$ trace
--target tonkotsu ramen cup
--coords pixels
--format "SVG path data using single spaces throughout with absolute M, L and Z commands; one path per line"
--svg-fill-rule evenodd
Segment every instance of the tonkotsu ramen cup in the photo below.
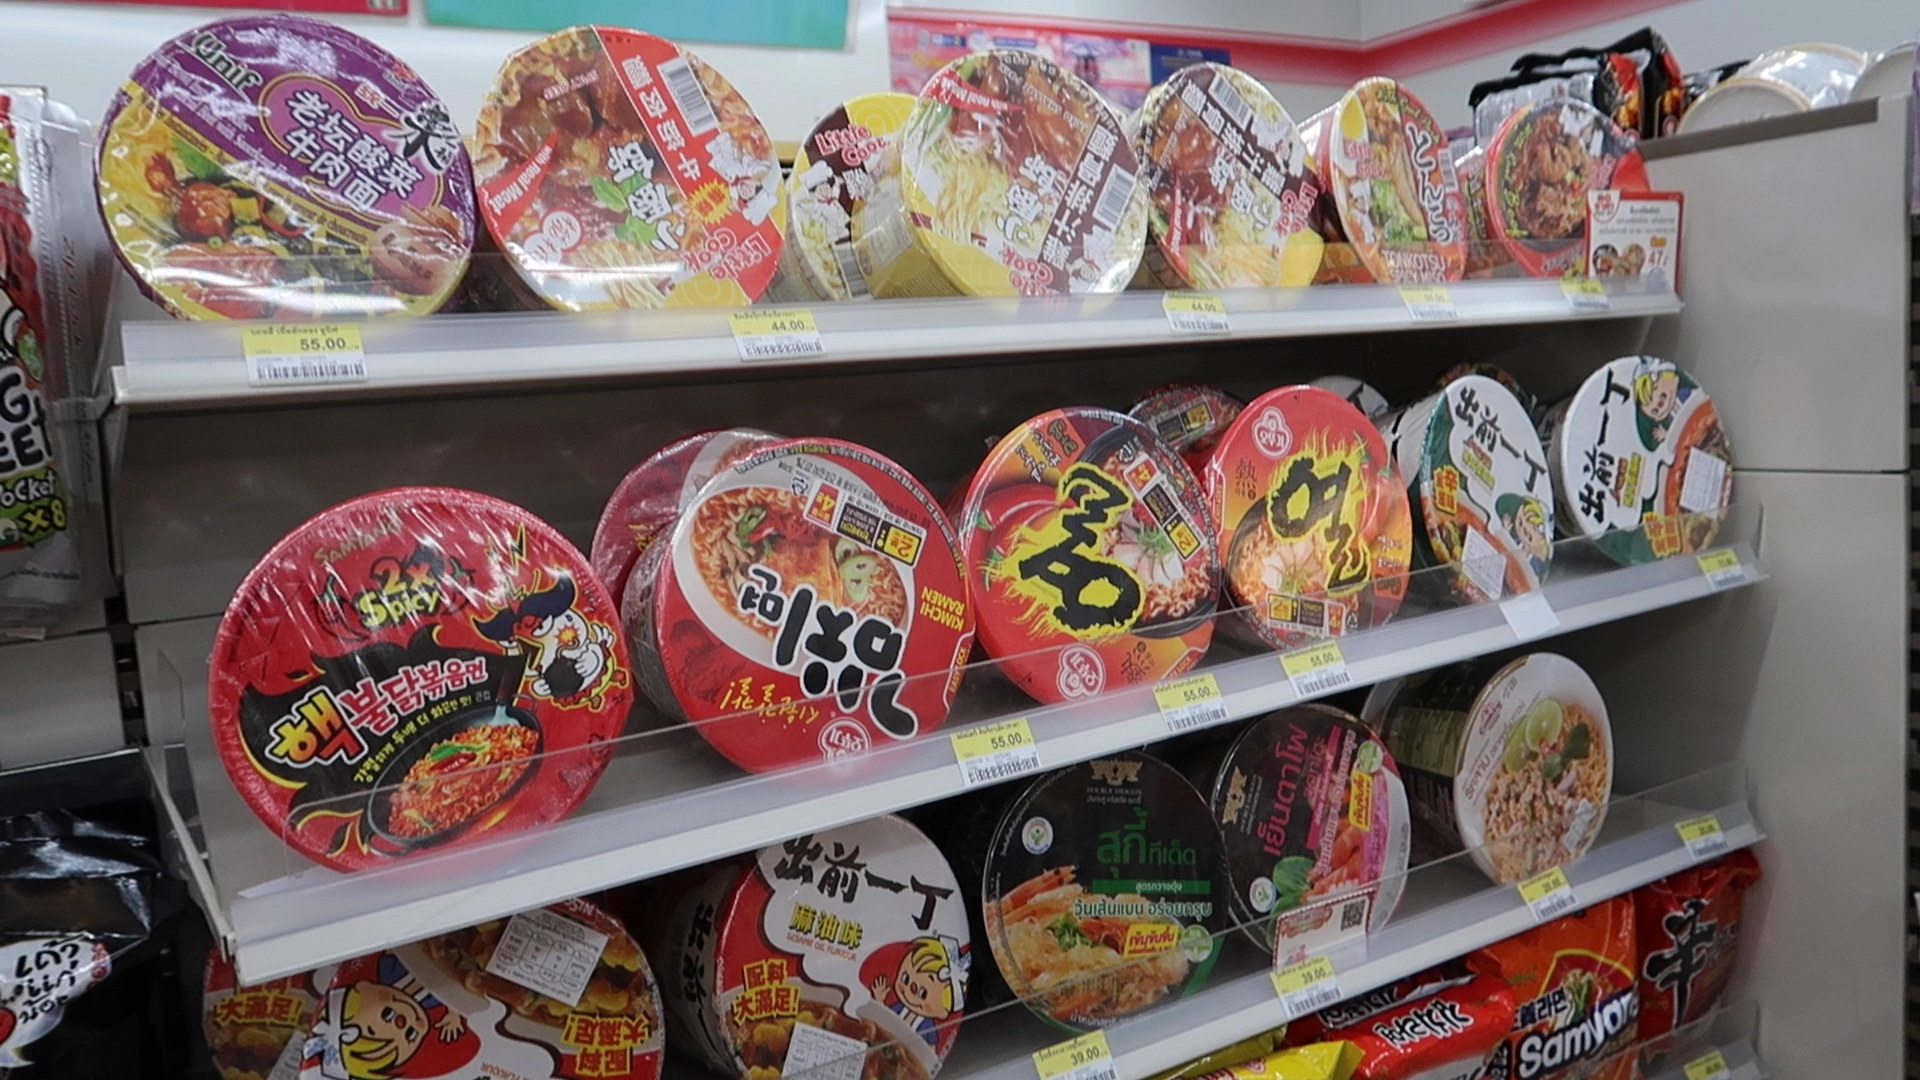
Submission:
M 1118 292 L 1130 283 L 1146 245 L 1147 198 L 1136 156 L 1116 114 L 1090 86 L 1035 52 L 998 48 L 958 58 L 931 76 L 897 140 L 899 160 L 868 203 L 873 226 L 857 241 L 861 265 L 875 296 L 1033 296 Z
M 1730 445 L 1713 401 L 1686 372 L 1655 356 L 1632 356 L 1612 360 L 1591 374 L 1573 395 L 1552 408 L 1541 428 L 1553 469 L 1560 525 L 1569 536 L 1589 538 L 1607 555 L 1626 566 L 1701 550 L 1711 544 L 1731 499 L 1733 479 Z
M 544 521 L 514 505 L 478 493 L 440 488 L 401 488 L 358 497 L 313 517 L 275 545 L 244 579 L 222 619 L 209 662 L 209 712 L 214 743 L 241 798 L 291 849 L 337 870 L 356 870 L 565 818 L 590 793 L 627 718 L 633 680 L 612 601 L 585 559 Z
M 1646 191 L 1650 187 L 1636 136 L 1622 129 L 1592 105 L 1570 98 L 1556 98 L 1526 105 L 1504 120 L 1488 145 L 1485 182 L 1492 235 L 1504 245 L 1527 275 L 1538 277 L 1557 277 L 1585 272 L 1588 190 Z
M 1319 184 L 1291 118 L 1262 83 L 1236 68 L 1203 61 L 1181 68 L 1149 92 L 1134 122 L 1134 143 L 1150 198 L 1149 245 L 1140 273 L 1150 287 L 1218 289 L 1304 286 L 1311 282 L 1319 267 L 1323 240 L 1312 226 Z
M 434 312 L 458 287 L 476 240 L 471 164 L 445 104 L 400 59 L 344 28 L 296 15 L 265 14 L 222 18 L 172 38 L 140 62 L 117 93 L 101 124 L 97 182 L 100 211 L 115 251 L 142 292 L 176 316 L 188 318 L 331 319 Z
M 952 530 L 929 493 L 897 464 L 863 447 L 830 438 L 776 442 L 717 472 L 691 500 L 664 541 L 649 545 L 630 576 L 621 607 L 646 693 L 661 710 L 690 722 L 707 742 L 740 767 L 755 772 L 855 757 L 935 731 L 944 723 L 973 634 L 974 608 L 968 599 Z
M 1611 733 L 1604 702 L 1589 676 L 1577 664 L 1556 654 L 1536 653 L 1513 661 L 1488 677 L 1485 663 L 1449 668 L 1395 696 L 1384 717 L 1385 741 L 1406 782 L 1417 824 L 1444 850 L 1466 849 L 1476 865 L 1496 883 L 1516 882 L 1582 857 L 1597 839 L 1606 814 L 1613 773 Z
M 1468 602 L 1489 602 L 1538 588 L 1551 562 L 1555 507 L 1550 464 L 1525 408 L 1503 385 L 1483 375 L 1466 375 L 1453 380 L 1437 393 L 1387 416 L 1381 429 L 1414 504 L 1416 561 L 1419 566 L 1447 565 L 1447 584 L 1455 596 Z
M 671 42 L 642 32 L 601 26 L 578 26 L 556 32 L 507 57 L 475 122 L 474 164 L 481 216 L 511 264 L 548 304 L 567 310 L 750 305 L 765 293 L 780 262 L 785 224 L 780 168 L 771 140 L 748 104 L 719 72 Z
M 1169 446 L 1180 453 L 1198 476 L 1222 435 L 1244 406 L 1242 401 L 1221 389 L 1203 384 L 1174 383 L 1151 390 L 1129 409 L 1129 415 L 1144 422 Z
M 915 100 L 912 95 L 889 92 L 855 96 L 818 123 L 801 144 L 782 192 L 787 204 L 788 234 L 778 271 L 766 297 L 771 300 L 791 302 L 852 300 L 871 296 L 855 250 L 855 238 L 865 231 L 867 207 L 887 158 L 887 147 L 905 122 Z
M 1103 409 L 1070 407 L 1041 414 L 1017 426 L 991 450 L 971 481 L 957 525 L 982 645 L 1005 675 L 1037 701 L 1052 703 L 1093 696 L 1115 688 L 1181 674 L 1197 665 L 1211 640 L 1220 582 L 1220 560 L 1201 485 L 1184 461 L 1140 420 Z
M 208 1051 L 223 1080 L 297 1076 L 312 1021 L 333 977 L 334 965 L 249 986 L 240 986 L 234 967 L 217 948 L 209 950 L 203 974 L 202 1023 Z
M 1226 591 L 1242 622 L 1266 646 L 1282 649 L 1379 625 L 1392 616 L 1404 598 L 1413 550 L 1408 495 L 1394 472 L 1387 445 L 1373 422 L 1335 393 L 1306 385 L 1275 389 L 1249 403 L 1224 434 L 1203 474 L 1225 570 Z
M 1329 184 L 1341 232 L 1372 279 L 1385 282 L 1425 282 L 1459 280 L 1464 274 L 1467 240 L 1465 210 L 1444 131 L 1419 99 L 1390 79 L 1377 77 L 1361 80 L 1341 98 L 1315 130 L 1324 158 L 1320 167 Z
M 671 527 L 694 496 L 714 473 L 760 448 L 780 440 L 779 436 L 748 427 L 698 433 L 659 449 L 626 475 L 612 493 L 597 525 L 590 550 L 592 565 L 610 594 L 617 599 L 624 596 L 627 579 L 641 553 Z

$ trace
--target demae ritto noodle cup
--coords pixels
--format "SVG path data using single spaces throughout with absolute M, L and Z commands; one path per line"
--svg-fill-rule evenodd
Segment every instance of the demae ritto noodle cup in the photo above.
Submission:
M 210 658 L 208 695 L 213 740 L 229 776 L 250 808 L 295 851 L 337 869 L 351 870 L 557 820 L 587 798 L 626 720 L 632 697 L 632 673 L 612 602 L 585 559 L 546 523 L 514 505 L 470 491 L 404 487 L 359 497 L 313 517 L 283 539 L 249 572 L 223 617 Z
M 341 27 L 298 16 L 266 13 L 218 19 L 171 39 L 143 60 L 123 84 L 101 124 L 97 193 L 108 236 L 141 290 L 176 315 L 191 318 L 332 318 L 433 313 L 457 287 L 474 245 L 476 227 L 470 162 L 446 107 L 410 68 L 381 48 Z
M 614 598 L 624 597 L 627 580 L 641 553 L 672 526 L 698 491 L 719 470 L 781 437 L 746 427 L 696 433 L 659 449 L 626 475 L 612 493 L 596 527 L 590 550 L 593 568 Z
M 1211 641 L 1220 580 L 1218 551 L 1200 483 L 1182 459 L 1139 420 L 1100 408 L 1070 407 L 1032 417 L 1000 440 L 974 475 L 956 522 L 983 645 L 1005 675 L 1040 702 L 1066 701 L 1182 673 L 1196 665 Z
M 781 172 L 771 141 L 750 107 L 725 78 L 689 51 L 644 32 L 599 26 L 576 26 L 547 36 L 507 57 L 482 107 L 474 136 L 474 167 L 481 215 L 513 266 L 550 305 L 569 310 L 751 304 L 765 293 L 782 256 L 785 206 L 780 197 Z
M 1554 468 L 1560 523 L 1569 535 L 1591 538 L 1602 551 L 1625 565 L 1701 550 L 1712 542 L 1731 497 L 1733 478 L 1730 444 L 1713 402 L 1689 375 L 1664 359 L 1642 355 L 1614 359 L 1593 372 L 1573 395 L 1553 408 L 1541 427 Z
M 870 450 L 836 439 L 776 442 L 717 472 L 688 503 L 667 539 L 650 544 L 631 573 L 621 607 L 646 693 L 664 711 L 693 723 L 703 738 L 736 764 L 755 772 L 853 757 L 936 730 L 945 719 L 973 633 L 974 610 L 968 599 L 951 527 L 928 492 L 898 465 Z
M 1575 663 L 1557 654 L 1537 653 L 1513 661 L 1488 676 L 1488 663 L 1460 665 L 1409 683 L 1368 711 L 1381 713 L 1386 742 L 1408 786 L 1415 818 L 1430 840 L 1444 850 L 1467 849 L 1476 865 L 1497 883 L 1512 883 L 1581 857 L 1596 840 L 1607 809 L 1613 774 L 1612 742 L 1605 704 L 1590 677 Z
M 1136 155 L 1115 113 L 1090 86 L 1035 52 L 1001 49 L 962 56 L 932 75 L 898 138 L 899 160 L 893 183 L 881 184 L 868 209 L 875 225 L 859 239 L 862 266 L 876 296 L 948 295 L 1027 296 L 1119 292 L 1131 280 L 1145 247 L 1147 200 Z
M 867 230 L 868 201 L 893 154 L 891 144 L 912 109 L 915 98 L 907 94 L 888 92 L 855 96 L 818 123 L 799 146 L 784 191 L 788 209 L 788 234 L 779 269 L 768 294 L 770 300 L 797 302 L 861 299 L 872 295 L 856 253 L 855 239 Z
M 1211 289 L 1300 286 L 1310 283 L 1319 267 L 1323 240 L 1313 227 L 1318 182 L 1292 120 L 1263 84 L 1236 68 L 1203 61 L 1181 68 L 1149 92 L 1134 122 L 1136 147 L 1150 199 L 1149 230 L 1152 243 L 1143 262 L 1143 275 L 1153 287 Z
M 1485 182 L 1491 231 L 1528 275 L 1552 277 L 1584 273 L 1588 190 L 1646 191 L 1650 185 L 1636 139 L 1593 106 L 1572 98 L 1555 98 L 1528 105 L 1505 119 L 1486 148 Z

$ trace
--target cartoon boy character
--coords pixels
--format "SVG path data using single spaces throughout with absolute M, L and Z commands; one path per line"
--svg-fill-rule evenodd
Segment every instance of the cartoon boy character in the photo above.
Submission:
M 873 998 L 901 1016 L 930 1045 L 937 1049 L 940 1038 L 939 1024 L 963 1008 L 963 988 L 967 961 L 957 941 L 948 937 L 923 936 L 882 949 L 863 967 Z
M 459 1013 L 441 1003 L 410 973 L 400 959 L 384 952 L 379 958 L 375 979 L 363 979 L 329 993 L 329 1018 L 315 1029 L 320 1048 L 309 1042 L 307 1056 L 321 1055 L 321 1075 L 338 1080 L 397 1080 L 408 1077 L 451 1076 L 475 1058 L 481 1042 Z M 337 1067 L 333 1057 L 326 1043 L 337 1044 Z
M 1496 499 L 1496 514 L 1533 564 L 1537 573 L 1550 559 L 1551 532 L 1544 505 L 1534 497 L 1507 493 Z
M 1669 433 L 1671 421 L 1691 394 L 1692 388 L 1682 384 L 1676 368 L 1647 365 L 1635 374 L 1633 384 L 1637 411 L 1636 420 L 1642 444 L 1649 450 L 1658 449 Z

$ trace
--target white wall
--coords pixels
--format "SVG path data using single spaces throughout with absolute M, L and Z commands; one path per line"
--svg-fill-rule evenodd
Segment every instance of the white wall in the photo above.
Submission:
M 1056 18 L 1158 25 L 1356 41 L 1362 37 L 1362 13 L 1365 0 L 1186 0 L 1175 6 L 1163 0 L 895 0 L 898 7 L 977 13 L 984 19 L 998 13 L 1037 19 Z

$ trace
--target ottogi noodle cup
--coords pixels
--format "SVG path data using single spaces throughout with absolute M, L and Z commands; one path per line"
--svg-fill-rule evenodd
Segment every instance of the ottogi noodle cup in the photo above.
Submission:
M 298 16 L 268 13 L 219 19 L 173 38 L 143 60 L 120 89 L 101 124 L 97 193 L 108 235 L 140 290 L 178 316 L 193 318 L 331 318 L 437 311 L 459 283 L 476 239 L 471 165 L 446 107 L 411 69 L 386 51 L 341 27 Z
M 1542 427 L 1553 468 L 1560 523 L 1569 535 L 1592 538 L 1600 549 L 1622 564 L 1634 564 L 1703 549 L 1711 543 L 1731 498 L 1733 477 L 1729 441 L 1713 402 L 1691 377 L 1671 363 L 1650 355 L 1616 358 L 1593 372 L 1572 396 L 1553 407 Z
M 855 247 L 855 239 L 869 229 L 865 219 L 869 199 L 890 159 L 898 166 L 890 144 L 906 120 L 915 100 L 908 94 L 885 92 L 853 97 L 820 121 L 802 142 L 783 190 L 788 209 L 788 234 L 779 269 L 767 297 L 779 301 L 848 300 L 871 296 Z
M 1551 559 L 1555 506 L 1549 462 L 1525 408 L 1510 391 L 1490 377 L 1475 374 L 1457 377 L 1436 394 L 1395 412 L 1382 423 L 1382 431 L 1414 503 L 1416 559 L 1421 566 L 1449 565 L 1451 592 L 1469 602 L 1497 601 L 1509 594 L 1532 591 L 1543 581 Z
M 1357 928 L 1363 933 L 1383 926 L 1400 900 L 1410 851 L 1411 823 L 1406 792 L 1394 762 L 1379 738 L 1352 716 L 1328 706 L 1309 704 L 1278 711 L 1247 726 L 1201 785 L 1224 841 L 1228 901 L 1232 918 L 1283 964 L 1332 945 Z
M 279 542 L 250 572 L 226 610 L 210 657 L 209 706 L 213 738 L 229 776 L 250 808 L 295 850 L 337 869 L 351 870 L 557 820 L 587 798 L 632 704 L 632 677 L 612 602 L 584 558 L 544 522 L 516 506 L 474 492 L 404 487 L 357 498 L 314 516 Z
M 1061 702 L 1185 672 L 1199 662 L 1211 639 L 1220 579 L 1220 560 L 1201 486 L 1183 460 L 1139 420 L 1107 410 L 1073 406 L 1038 415 L 1015 428 L 992 449 L 972 480 L 957 522 L 982 644 L 1011 680 L 1040 702 Z
M 774 435 L 746 427 L 697 433 L 660 449 L 626 475 L 612 493 L 597 525 L 590 550 L 593 568 L 612 597 L 623 598 L 628 578 L 641 553 L 672 526 L 701 487 L 720 469 L 779 439 Z
M 395 1077 L 465 1080 L 480 1076 L 507 1076 L 543 1080 L 589 1076 L 625 1080 L 658 1080 L 666 1040 L 661 998 L 647 958 L 620 921 L 585 900 L 573 899 L 344 962 L 338 968 L 316 1018 L 300 1080 Z
M 1385 442 L 1371 420 L 1336 394 L 1306 385 L 1276 389 L 1252 401 L 1230 426 L 1203 473 L 1224 565 L 1227 594 L 1259 641 L 1280 649 L 1381 624 L 1396 611 L 1404 598 L 1413 550 L 1408 495 L 1394 472 Z
M 1036 52 L 1002 49 L 962 56 L 935 73 L 922 91 L 898 139 L 899 164 L 892 182 L 880 184 L 869 206 L 874 225 L 859 241 L 862 267 L 876 296 L 948 295 L 1025 296 L 1118 292 L 1128 286 L 1145 248 L 1147 201 L 1136 156 L 1114 112 L 1091 87 Z
M 1137 116 L 1134 142 L 1150 197 L 1149 232 L 1152 241 L 1143 264 L 1143 276 L 1154 288 L 1215 288 L 1306 286 L 1319 268 L 1323 240 L 1312 227 L 1319 184 L 1291 119 L 1262 83 L 1233 67 L 1204 61 L 1183 67 L 1150 91 Z
M 239 985 L 235 970 L 217 948 L 208 951 L 203 977 L 202 1022 L 208 1050 L 223 1080 L 260 1080 L 289 1076 L 298 1071 L 305 1044 L 317 1007 L 333 977 L 334 966 L 247 986 Z
M 933 731 L 944 722 L 973 633 L 973 618 L 950 525 L 926 490 L 895 463 L 867 449 L 835 439 L 777 442 L 716 473 L 682 512 L 666 543 L 651 544 L 630 576 L 622 608 L 647 695 L 662 709 L 694 724 L 702 737 L 737 765 L 755 772 L 856 756 Z
M 1649 185 L 1636 137 L 1615 125 L 1604 113 L 1584 102 L 1566 97 L 1532 103 L 1506 118 L 1488 145 L 1485 182 L 1491 231 L 1528 275 L 1554 277 L 1584 272 L 1588 190 L 1644 191 Z
M 695 1056 L 720 1073 L 751 1080 L 803 1075 L 816 1065 L 859 1054 L 861 1080 L 926 1080 L 937 1073 L 962 1025 L 972 953 L 965 899 L 943 854 L 916 829 L 899 817 L 883 816 L 818 834 L 805 835 L 719 865 L 680 895 L 665 928 L 667 965 L 678 974 L 668 1003 Z
M 1159 1003 L 1193 994 L 1203 986 L 1219 954 L 1218 934 L 1229 926 L 1219 836 L 1201 796 L 1179 772 L 1155 758 L 1136 752 L 1078 764 L 1040 777 L 1019 794 L 997 819 L 985 856 L 981 888 L 984 933 L 998 971 L 1015 994 L 1039 1017 L 1070 1030 L 1104 1027 Z
M 513 266 L 550 305 L 569 310 L 751 304 L 765 293 L 782 256 L 785 207 L 780 197 L 781 171 L 771 141 L 750 107 L 725 78 L 689 51 L 642 31 L 578 25 L 548 36 L 508 56 L 477 118 L 474 157 L 481 215 Z
M 1358 409 L 1371 421 L 1386 415 L 1391 409 L 1384 395 L 1371 385 L 1355 377 L 1340 375 L 1329 375 L 1315 378 L 1308 385 L 1336 394 Z
M 1409 790 L 1414 817 L 1428 839 L 1444 850 L 1467 849 L 1475 864 L 1497 883 L 1511 883 L 1581 857 L 1596 840 L 1605 817 L 1613 773 L 1611 735 L 1604 700 L 1581 667 L 1556 654 L 1537 653 L 1513 661 L 1488 677 L 1489 664 L 1468 664 L 1446 669 L 1402 688 L 1383 709 L 1384 736 Z
M 1340 232 L 1371 279 L 1390 283 L 1459 280 L 1464 274 L 1467 241 L 1465 209 L 1443 129 L 1417 98 L 1389 78 L 1362 79 L 1330 111 L 1315 118 L 1316 154 L 1331 192 Z
M 1167 385 L 1149 392 L 1130 408 L 1129 415 L 1145 423 L 1169 446 L 1178 452 L 1198 475 L 1228 426 L 1244 407 L 1244 403 L 1224 390 L 1202 384 L 1181 383 Z

